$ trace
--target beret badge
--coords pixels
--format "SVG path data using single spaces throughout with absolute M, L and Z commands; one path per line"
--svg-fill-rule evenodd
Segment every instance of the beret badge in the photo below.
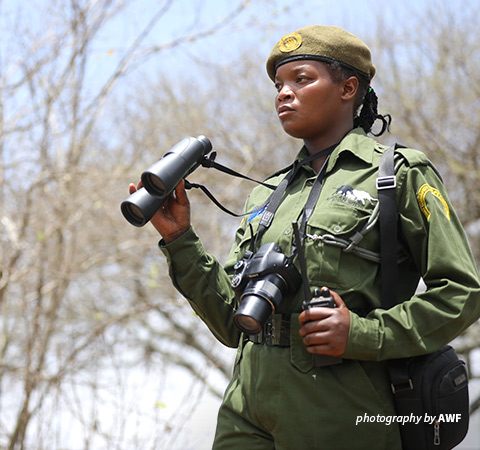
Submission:
M 297 49 L 301 46 L 302 42 L 302 38 L 297 32 L 293 32 L 282 37 L 278 44 L 279 50 L 283 53 L 288 53 L 293 51 Z

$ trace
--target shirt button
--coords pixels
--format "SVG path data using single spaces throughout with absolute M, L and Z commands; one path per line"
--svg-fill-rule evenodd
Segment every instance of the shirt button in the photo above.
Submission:
M 333 230 L 334 230 L 335 233 L 340 233 L 342 231 L 342 227 L 340 225 L 336 225 Z
M 288 236 L 289 235 L 292 233 L 292 229 L 291 228 L 287 228 L 284 232 L 284 234 Z

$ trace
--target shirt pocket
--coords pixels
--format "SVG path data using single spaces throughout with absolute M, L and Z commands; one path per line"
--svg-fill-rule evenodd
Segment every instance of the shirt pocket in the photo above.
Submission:
M 374 276 L 378 268 L 376 263 L 367 260 L 351 252 L 344 251 L 349 242 L 349 238 L 364 227 L 371 215 L 370 211 L 340 205 L 328 206 L 326 207 L 317 207 L 311 217 L 307 225 L 305 240 L 305 253 L 307 261 L 308 276 L 313 286 L 318 287 L 325 285 L 334 289 L 352 289 Z M 361 248 L 369 241 L 373 241 L 369 235 L 369 239 L 360 241 Z

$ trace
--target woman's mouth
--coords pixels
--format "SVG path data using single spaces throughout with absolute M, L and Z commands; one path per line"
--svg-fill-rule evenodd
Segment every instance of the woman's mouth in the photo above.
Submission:
M 289 114 L 289 113 L 294 112 L 294 109 L 291 107 L 287 105 L 282 105 L 277 109 L 277 113 L 279 117 L 282 117 Z

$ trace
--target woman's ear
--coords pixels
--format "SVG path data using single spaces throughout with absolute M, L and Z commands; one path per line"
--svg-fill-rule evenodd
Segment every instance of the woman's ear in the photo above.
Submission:
M 342 100 L 348 101 L 354 99 L 357 93 L 359 84 L 358 80 L 356 77 L 352 76 L 343 82 L 343 85 Z

